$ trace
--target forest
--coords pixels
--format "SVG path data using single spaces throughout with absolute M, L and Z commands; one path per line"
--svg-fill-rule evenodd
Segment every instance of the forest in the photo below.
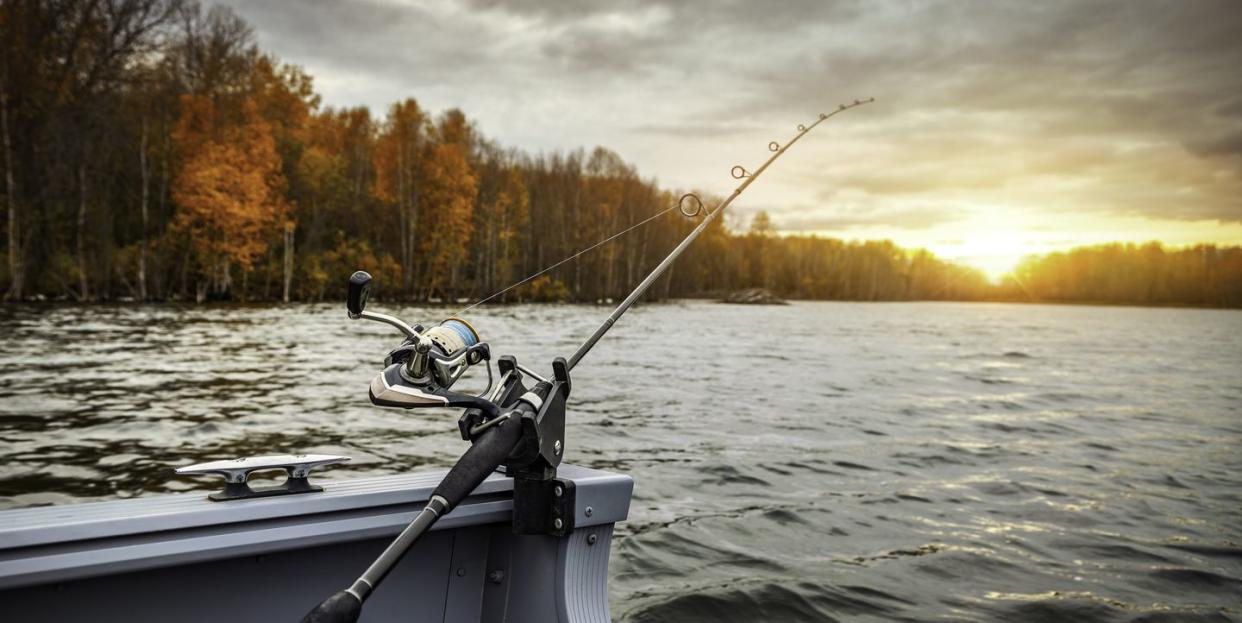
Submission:
M 375 274 L 378 296 L 413 301 L 472 299 L 488 295 L 677 203 L 682 189 L 663 189 L 607 148 L 532 155 L 487 139 L 461 110 L 427 111 L 412 97 L 383 110 L 323 107 L 307 72 L 261 51 L 247 22 L 230 10 L 185 0 L 7 0 L 0 5 L 0 114 L 4 262 L 0 262 L 0 284 L 5 300 L 136 301 L 315 301 L 343 298 L 347 275 L 360 268 Z M 762 212 L 737 232 L 717 220 L 650 293 L 653 298 L 704 296 L 757 285 L 797 299 L 890 300 L 993 300 L 1242 306 L 1242 249 L 1234 247 L 1166 248 L 1157 243 L 1104 245 L 1026 259 L 1004 283 L 991 283 L 979 271 L 883 241 L 851 242 L 819 236 L 777 235 Z M 697 223 L 674 209 L 637 230 L 499 297 L 497 301 L 607 301 L 623 295 Z

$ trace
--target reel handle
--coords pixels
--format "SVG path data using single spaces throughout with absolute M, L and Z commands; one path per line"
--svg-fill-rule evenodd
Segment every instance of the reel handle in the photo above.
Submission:
M 347 308 L 351 319 L 355 319 L 361 316 L 365 308 L 369 296 L 372 279 L 371 275 L 364 271 L 356 271 L 349 279 L 349 283 L 347 299 Z
M 350 276 L 346 303 L 349 319 L 365 319 L 385 323 L 398 329 L 409 338 L 416 337 L 420 332 L 398 318 L 384 314 L 364 311 L 369 297 L 372 278 L 370 274 L 364 271 L 357 271 Z

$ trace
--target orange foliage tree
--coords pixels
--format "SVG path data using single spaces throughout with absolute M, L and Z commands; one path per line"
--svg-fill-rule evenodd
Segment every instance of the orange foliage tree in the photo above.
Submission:
M 478 179 L 467 161 L 464 151 L 458 143 L 432 145 L 421 160 L 420 175 L 423 187 L 422 202 L 428 209 L 425 217 L 420 220 L 420 233 L 417 239 L 417 249 L 425 265 L 421 287 L 426 297 L 435 295 L 452 296 L 450 289 L 457 281 L 457 274 L 463 259 L 467 257 L 466 250 L 473 228 L 472 219 Z
M 404 291 L 411 291 L 415 262 L 414 251 L 420 199 L 419 162 L 425 141 L 424 132 L 426 117 L 414 99 L 410 98 L 392 105 L 374 148 L 374 162 L 375 176 L 372 193 L 376 199 L 395 210 L 398 216 L 397 231 L 399 242 Z
M 510 166 L 503 172 L 494 202 L 488 206 L 493 217 L 494 229 L 484 242 L 489 248 L 489 266 L 492 273 L 488 282 L 488 288 L 493 290 L 509 283 L 518 278 L 522 257 L 523 234 L 527 228 L 529 220 L 529 193 L 521 173 L 516 167 Z
M 0 200 L 6 216 L 0 222 L 0 290 L 7 297 L 176 300 L 194 291 L 228 298 L 325 300 L 345 297 L 346 275 L 359 267 L 375 273 L 378 295 L 408 299 L 489 295 L 675 203 L 685 190 L 663 189 L 606 148 L 532 155 L 489 141 L 460 109 L 432 116 L 412 99 L 402 99 L 380 120 L 365 107 L 321 109 L 311 75 L 258 49 L 250 26 L 230 9 L 177 0 L 0 2 L 0 81 Z M 724 216 L 648 291 L 647 299 L 711 295 L 761 285 L 790 298 L 866 300 L 1011 300 L 1242 306 L 1242 247 L 1135 245 L 1105 245 L 1028 258 L 1002 284 L 989 283 L 982 272 L 886 242 L 857 242 L 803 235 L 780 235 L 780 219 L 756 218 L 751 231 Z M 599 301 L 624 296 L 697 222 L 674 211 L 499 298 L 499 302 L 530 300 Z
M 203 299 L 209 285 L 217 295 L 226 293 L 232 284 L 231 267 L 236 265 L 248 272 L 257 257 L 266 252 L 273 230 L 283 223 L 289 208 L 284 196 L 285 179 L 270 126 L 259 114 L 253 102 L 247 101 L 242 105 L 242 122 L 218 129 L 214 107 L 210 99 L 185 96 L 182 103 L 182 112 L 172 136 L 185 160 L 173 183 L 172 196 L 180 208 L 171 228 L 187 237 L 189 249 L 200 271 L 198 298 Z

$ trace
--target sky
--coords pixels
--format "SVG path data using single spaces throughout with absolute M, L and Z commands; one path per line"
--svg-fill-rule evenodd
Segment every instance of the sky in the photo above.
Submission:
M 533 153 L 606 146 L 666 187 L 726 195 L 738 184 L 728 173 L 735 163 L 753 170 L 768 156 L 768 142 L 784 143 L 805 123 L 845 102 L 874 96 L 876 102 L 836 116 L 797 144 L 732 206 L 728 223 L 743 229 L 756 211 L 767 210 L 777 230 L 856 239 L 890 239 L 903 246 L 922 247 L 1000 276 L 1024 255 L 1110 241 L 1242 244 L 1242 2 L 1234 0 L 1104 1 L 1009 0 L 925 2 L 866 0 L 536 2 L 487 0 L 233 0 L 228 3 L 253 26 L 261 48 L 309 71 L 326 106 L 367 106 L 381 115 L 394 101 L 413 96 L 426 109 L 462 108 L 486 137 Z

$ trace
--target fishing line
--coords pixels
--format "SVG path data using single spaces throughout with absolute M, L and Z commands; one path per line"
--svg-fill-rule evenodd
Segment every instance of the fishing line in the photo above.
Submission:
M 809 125 L 799 124 L 795 135 L 784 146 L 772 140 L 767 146 L 772 155 L 753 173 L 739 164 L 730 169 L 731 177 L 743 181 L 729 197 L 710 211 L 704 220 L 691 236 L 691 241 L 712 220 L 739 195 L 790 147 L 819 124 L 840 113 L 859 106 L 874 102 L 874 98 L 855 100 L 849 104 L 842 104 L 830 113 L 821 113 L 816 121 Z M 705 210 L 702 200 L 695 193 L 688 193 L 681 196 L 678 203 L 597 242 L 500 290 L 469 305 L 453 315 L 459 316 L 480 305 L 496 298 L 541 276 L 563 265 L 672 211 L 677 208 L 687 217 L 697 216 Z M 648 287 L 650 282 L 644 281 L 619 309 L 623 314 L 623 308 L 627 308 L 634 298 Z M 571 357 L 571 368 L 585 351 Z M 693 199 L 694 205 L 693 210 L 688 210 L 686 204 L 688 199 Z M 662 262 L 654 272 L 662 272 L 668 266 Z M 679 245 L 673 255 L 679 255 L 683 246 Z M 689 239 L 682 244 L 688 244 Z
M 682 214 L 688 217 L 695 217 L 703 211 L 703 204 L 700 198 L 695 193 L 687 193 L 681 197 L 677 203 L 595 243 L 500 290 L 467 306 L 453 315 L 460 317 L 466 312 L 480 305 L 496 298 L 557 268 L 609 242 L 643 226 L 675 209 L 680 210 Z M 687 209 L 686 205 L 687 199 L 693 199 L 694 207 L 692 211 Z
M 869 99 L 842 105 L 809 125 L 798 125 L 798 131 L 786 144 L 768 143 L 770 157 L 752 172 L 741 166 L 732 167 L 731 176 L 742 181 L 732 193 L 712 208 L 684 238 L 640 282 L 569 358 L 554 358 L 550 380 L 541 377 L 520 366 L 514 356 L 503 356 L 497 363 L 502 376 L 497 390 L 492 392 L 491 350 L 468 323 L 455 316 L 430 329 L 413 327 L 394 317 L 365 310 L 372 277 L 362 270 L 351 275 L 346 305 L 350 316 L 391 324 L 407 336 L 404 342 L 387 356 L 384 368 L 369 385 L 369 396 L 374 405 L 403 408 L 458 407 L 465 409 L 458 423 L 462 438 L 472 444 L 431 493 L 425 506 L 354 583 L 328 597 L 301 619 L 303 623 L 356 623 L 366 600 L 411 547 L 441 518 L 460 504 L 502 464 L 506 475 L 513 478 L 513 533 L 566 539 L 577 532 L 572 499 L 565 511 L 563 480 L 555 477 L 565 451 L 565 405 L 572 388 L 570 372 L 595 344 L 719 215 L 795 143 L 822 122 L 843 111 L 873 101 Z M 654 214 L 463 309 L 459 315 L 677 209 L 690 218 L 705 212 L 700 197 L 688 192 L 676 204 Z M 465 394 L 449 389 L 468 368 L 487 362 L 489 386 L 477 395 Z M 528 374 L 538 382 L 528 388 L 521 375 Z
M 710 211 L 705 217 L 631 292 L 567 361 L 567 369 L 572 370 L 585 355 L 611 327 L 647 290 L 706 228 L 719 215 L 796 142 L 817 126 L 833 116 L 850 109 L 873 102 L 874 98 L 863 100 L 854 100 L 852 104 L 843 104 L 831 113 L 821 113 L 816 121 L 808 126 L 803 124 L 797 125 L 798 132 L 784 146 L 772 140 L 768 145 L 768 150 L 774 153 L 753 173 L 739 164 L 731 168 L 731 176 L 742 181 L 730 195 Z

